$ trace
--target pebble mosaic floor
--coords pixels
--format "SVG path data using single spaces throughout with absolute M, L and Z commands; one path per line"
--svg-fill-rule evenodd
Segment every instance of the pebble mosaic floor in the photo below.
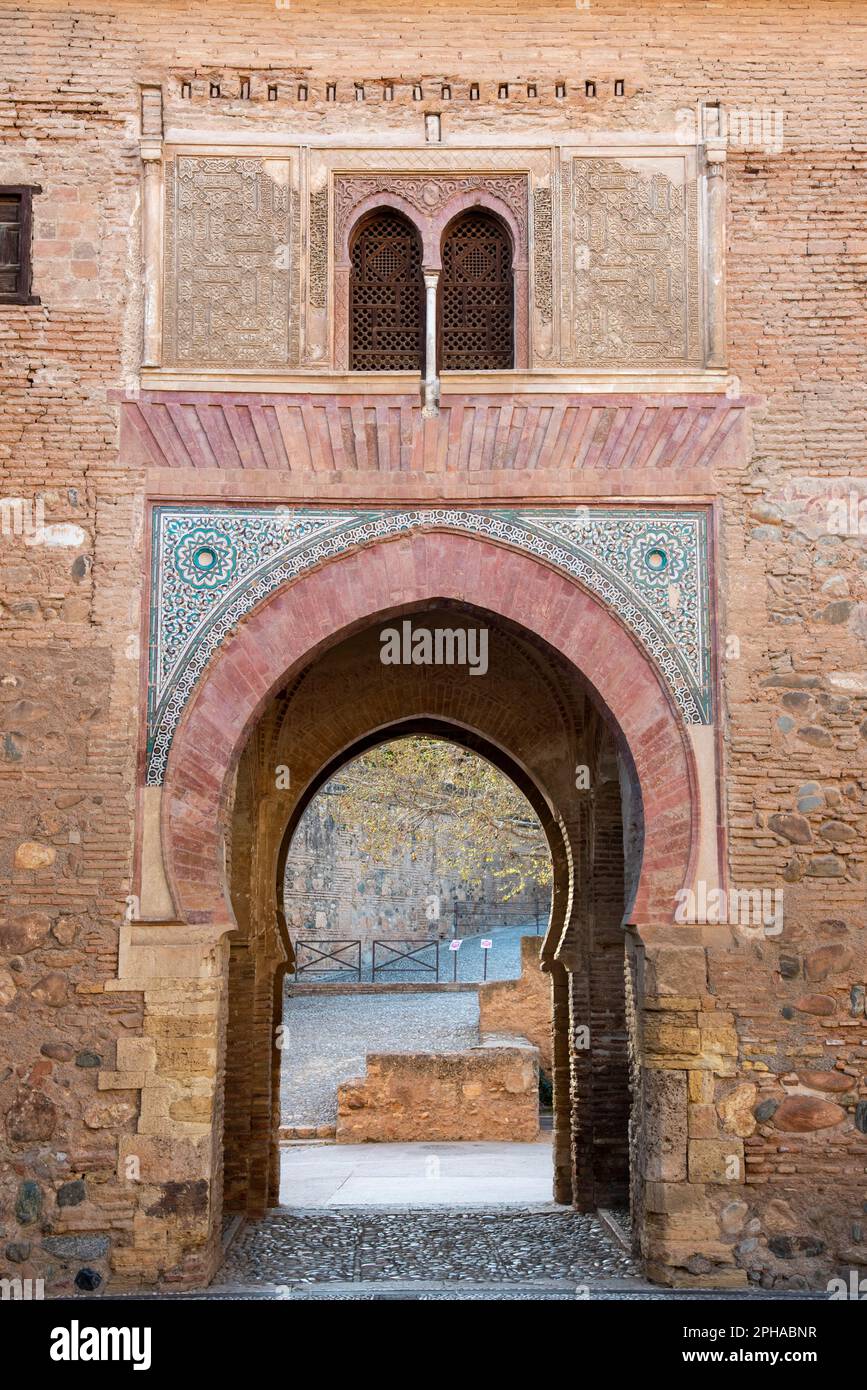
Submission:
M 638 1277 L 638 1268 L 594 1216 L 553 1207 L 545 1212 L 508 1209 L 417 1211 L 283 1211 L 246 1225 L 234 1240 L 214 1286 L 286 1285 L 383 1281 L 468 1282 L 481 1285 L 574 1283 Z

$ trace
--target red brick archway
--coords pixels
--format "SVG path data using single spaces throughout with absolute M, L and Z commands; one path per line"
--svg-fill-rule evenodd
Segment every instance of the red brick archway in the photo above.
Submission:
M 573 580 L 531 556 L 488 540 L 444 531 L 421 531 L 397 539 L 383 540 L 326 563 L 276 592 L 252 612 L 211 662 L 185 712 L 174 739 L 166 774 L 162 835 L 168 878 L 179 920 L 230 930 L 234 921 L 222 867 L 223 824 L 230 779 L 248 735 L 269 697 L 318 653 L 386 614 L 424 602 L 451 600 L 490 610 L 544 640 L 579 671 L 629 753 L 640 785 L 644 816 L 644 857 L 631 919 L 642 924 L 672 922 L 676 890 L 689 881 L 699 835 L 697 779 L 689 737 L 655 667 L 625 627 L 600 601 Z

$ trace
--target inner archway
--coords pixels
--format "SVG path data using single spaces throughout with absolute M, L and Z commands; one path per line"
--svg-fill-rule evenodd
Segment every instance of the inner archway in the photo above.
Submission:
M 465 743 L 399 728 L 343 764 L 309 802 L 291 839 L 283 882 L 286 921 L 295 959 L 284 990 L 281 1101 L 281 1201 L 290 1207 L 420 1207 L 551 1202 L 551 979 L 540 969 L 539 948 L 548 919 L 552 864 L 546 839 L 531 806 L 508 777 Z

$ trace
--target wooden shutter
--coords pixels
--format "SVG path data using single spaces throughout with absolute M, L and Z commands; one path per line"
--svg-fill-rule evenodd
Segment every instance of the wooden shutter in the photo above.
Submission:
M 22 198 L 20 194 L 0 194 L 0 294 L 18 296 L 21 292 L 21 228 Z
M 32 196 L 42 191 L 38 185 L 0 185 L 0 304 L 39 304 L 39 297 L 31 295 L 31 252 Z

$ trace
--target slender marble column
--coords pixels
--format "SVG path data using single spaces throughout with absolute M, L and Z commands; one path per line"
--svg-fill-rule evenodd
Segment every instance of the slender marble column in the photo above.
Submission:
M 440 385 L 437 373 L 437 290 L 440 271 L 430 271 L 424 270 L 426 301 L 425 368 L 422 414 L 424 418 L 433 418 L 439 414 L 439 397 Z

